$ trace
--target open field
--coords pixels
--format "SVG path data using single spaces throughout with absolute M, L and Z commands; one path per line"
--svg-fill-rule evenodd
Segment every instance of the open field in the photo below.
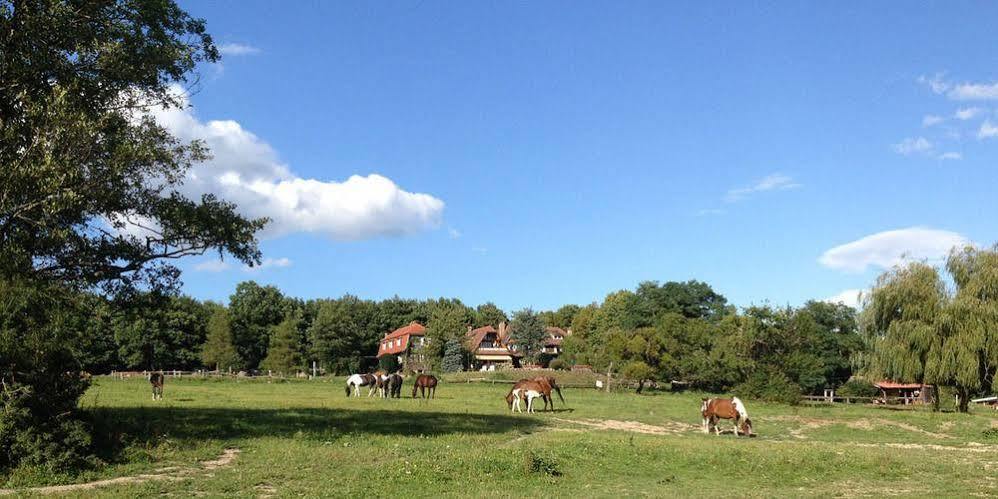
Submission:
M 609 394 L 587 389 L 566 389 L 567 408 L 559 403 L 555 413 L 509 415 L 502 399 L 508 385 L 441 383 L 435 401 L 410 400 L 408 379 L 401 400 L 345 397 L 341 380 L 291 382 L 167 380 L 165 401 L 152 402 L 147 381 L 99 378 L 83 400 L 83 406 L 113 420 L 120 438 L 131 443 L 118 463 L 75 479 L 80 482 L 127 477 L 95 489 L 69 489 L 68 494 L 125 497 L 163 495 L 264 497 L 303 496 L 609 496 L 938 495 L 998 495 L 998 429 L 998 414 L 981 409 L 969 415 L 853 406 L 793 407 L 746 401 L 759 437 L 750 439 L 699 434 L 699 394 Z M 7 488 L 35 485 L 42 479 L 24 472 L 0 479 Z

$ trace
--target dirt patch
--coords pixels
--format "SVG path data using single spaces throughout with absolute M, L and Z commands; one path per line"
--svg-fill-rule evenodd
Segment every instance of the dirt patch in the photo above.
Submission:
M 585 426 L 593 429 L 608 430 L 616 430 L 646 434 L 659 435 L 682 435 L 682 434 L 700 430 L 699 426 L 677 422 L 667 422 L 665 426 L 658 426 L 632 421 L 604 420 L 574 420 L 554 418 L 557 421 Z
M 881 418 L 850 420 L 846 420 L 811 418 L 792 416 L 774 416 L 765 418 L 764 420 L 781 421 L 799 423 L 800 427 L 789 430 L 789 434 L 795 439 L 807 439 L 803 432 L 837 424 L 843 424 L 849 428 L 867 431 L 873 431 L 879 426 L 890 426 L 939 439 L 949 439 L 954 437 L 947 434 L 928 431 L 908 423 L 894 421 Z
M 171 467 L 162 468 L 153 473 L 94 481 L 85 483 L 18 489 L 0 489 L 0 495 L 9 495 L 25 493 L 48 494 L 55 494 L 95 489 L 117 485 L 142 483 L 152 481 L 182 481 L 200 473 L 217 469 L 232 464 L 240 452 L 240 449 L 225 449 L 219 457 L 213 460 L 201 462 L 198 467 L 187 468 Z

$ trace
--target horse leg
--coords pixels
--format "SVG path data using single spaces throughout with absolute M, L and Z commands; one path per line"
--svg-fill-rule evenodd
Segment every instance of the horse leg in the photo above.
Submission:
M 739 436 L 738 422 L 738 418 L 734 418 L 736 419 L 733 419 L 734 429 L 734 433 L 736 437 Z

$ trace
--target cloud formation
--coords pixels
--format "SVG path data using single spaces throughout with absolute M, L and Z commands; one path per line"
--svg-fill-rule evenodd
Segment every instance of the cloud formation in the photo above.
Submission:
M 945 73 L 937 73 L 931 76 L 919 76 L 918 82 L 928 86 L 932 92 L 940 95 L 944 94 L 949 98 L 953 100 L 963 101 L 980 100 L 998 100 L 998 82 L 986 83 L 976 83 L 970 82 L 958 83 L 954 83 L 945 79 Z
M 269 217 L 271 221 L 264 230 L 262 237 L 274 237 L 301 232 L 321 234 L 337 240 L 358 240 L 378 237 L 408 235 L 440 226 L 445 202 L 429 194 L 408 192 L 380 174 L 353 175 L 342 181 L 329 181 L 299 177 L 278 159 L 278 155 L 267 143 L 232 120 L 200 121 L 188 107 L 183 109 L 154 110 L 156 120 L 181 140 L 202 140 L 211 150 L 213 158 L 192 168 L 180 191 L 191 198 L 209 192 L 236 204 L 240 213 L 249 217 Z
M 865 292 L 861 289 L 848 289 L 828 298 L 822 300 L 828 303 L 837 304 L 843 304 L 850 307 L 859 308 L 861 294 Z
M 233 56 L 254 55 L 260 53 L 260 49 L 249 45 L 237 43 L 226 43 L 218 46 L 218 52 L 224 56 Z
M 724 200 L 729 203 L 740 201 L 754 194 L 770 191 L 786 190 L 800 187 L 802 185 L 797 183 L 789 176 L 778 173 L 774 173 L 763 178 L 751 186 L 731 189 L 725 195 Z
M 936 115 L 927 115 L 923 117 L 922 123 L 923 127 L 929 127 L 944 121 L 943 117 Z
M 954 114 L 954 118 L 965 121 L 973 118 L 983 112 L 984 110 L 978 107 L 972 107 L 968 108 L 959 108 Z
M 907 138 L 892 146 L 895 152 L 906 156 L 918 153 L 925 153 L 933 149 L 933 144 L 923 137 L 919 137 L 915 138 Z
M 921 260 L 936 261 L 946 256 L 952 248 L 973 244 L 969 239 L 955 232 L 919 227 L 912 227 L 903 229 L 879 232 L 825 251 L 819 259 L 820 264 L 833 269 L 857 273 L 862 272 L 871 267 L 878 268 L 889 268 L 907 261 L 916 261 Z
M 982 139 L 989 138 L 998 137 L 998 126 L 997 126 L 989 120 L 985 120 L 981 125 L 977 133 L 978 139 Z
M 941 154 L 937 156 L 937 159 L 942 160 L 962 160 L 962 154 L 958 152 L 949 151 L 951 152 L 946 152 Z
M 245 265 L 241 268 L 246 272 L 255 272 L 271 268 L 284 268 L 292 265 L 292 261 L 285 257 L 275 259 L 273 258 L 266 258 L 262 260 L 260 265 L 252 267 Z

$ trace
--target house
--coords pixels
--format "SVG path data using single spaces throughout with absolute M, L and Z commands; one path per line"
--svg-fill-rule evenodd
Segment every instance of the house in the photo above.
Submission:
M 522 353 L 518 352 L 516 344 L 510 337 L 506 322 L 500 322 L 498 329 L 490 325 L 474 329 L 469 326 L 465 339 L 465 345 L 472 356 L 472 369 L 483 370 L 493 370 L 498 366 L 519 367 Z
M 572 334 L 571 329 L 565 330 L 558 327 L 545 327 L 547 337 L 542 345 L 541 352 L 549 355 L 552 357 L 557 357 L 562 351 L 562 343 L 564 339 Z
M 395 355 L 403 369 L 409 371 L 420 371 L 425 370 L 425 359 L 421 351 L 424 345 L 428 343 L 429 339 L 425 337 L 426 328 L 415 320 L 409 324 L 399 328 L 390 333 L 386 334 L 380 342 L 377 357 L 380 358 L 387 355 Z
M 912 404 L 930 404 L 935 402 L 935 386 L 918 383 L 900 383 L 889 381 L 881 381 L 873 384 L 881 391 L 881 403 L 895 403 L 907 405 Z

